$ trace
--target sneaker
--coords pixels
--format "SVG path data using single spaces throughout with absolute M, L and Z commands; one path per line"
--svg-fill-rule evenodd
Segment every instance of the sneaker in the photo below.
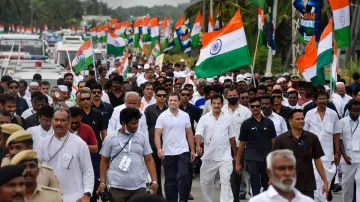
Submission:
M 332 189 L 332 192 L 336 193 L 342 191 L 342 189 L 341 185 L 337 184 L 335 186 L 334 184 L 334 189 Z
M 194 198 L 190 193 L 188 199 L 189 200 L 194 200 Z

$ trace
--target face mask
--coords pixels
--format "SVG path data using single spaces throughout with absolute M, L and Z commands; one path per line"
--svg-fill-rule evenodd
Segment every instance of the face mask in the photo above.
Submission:
M 60 97 L 60 93 L 56 92 L 55 91 L 55 96 L 58 100 Z
M 238 103 L 238 97 L 233 97 L 231 98 L 227 98 L 227 99 L 229 103 L 229 104 L 234 105 L 237 103 Z

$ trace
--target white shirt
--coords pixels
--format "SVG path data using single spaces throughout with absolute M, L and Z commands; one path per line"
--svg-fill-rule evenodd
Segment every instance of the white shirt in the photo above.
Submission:
M 170 112 L 170 109 L 167 110 L 160 114 L 156 122 L 155 129 L 162 129 L 162 138 L 163 142 L 162 146 L 165 155 L 177 155 L 181 154 L 185 152 L 189 152 L 189 146 L 187 141 L 186 128 L 191 128 L 190 118 L 189 115 L 181 110 L 178 110 L 178 114 L 176 116 Z
M 270 116 L 266 117 L 270 119 L 273 121 L 276 131 L 277 136 L 278 136 L 288 131 L 287 125 L 284 119 L 284 118 L 277 114 L 273 112 L 272 113 Z M 265 116 L 263 113 L 262 114 Z
M 26 92 L 24 96 L 21 96 L 19 92 L 18 95 L 18 96 L 26 100 L 27 103 L 29 107 L 29 109 L 32 105 L 31 100 L 31 96 L 28 96 L 27 94 L 28 90 L 26 90 Z
M 202 115 L 204 115 L 211 111 L 212 111 L 211 103 L 211 99 L 210 99 L 205 102 Z M 224 99 L 224 106 L 228 104 L 228 103 L 227 99 Z
M 267 191 L 265 191 L 255 196 L 248 201 L 250 202 L 290 202 L 279 194 L 272 185 L 270 185 Z M 295 197 L 290 201 L 293 202 L 314 202 L 314 200 L 309 197 L 304 195 L 299 191 L 295 188 L 294 189 Z
M 115 107 L 111 118 L 108 125 L 107 132 L 109 134 L 117 134 L 117 133 L 122 127 L 120 123 L 120 112 L 127 107 L 125 106 L 127 105 L 123 104 L 121 106 Z M 139 123 L 138 130 L 146 135 L 148 135 L 148 130 L 146 122 L 146 118 L 142 111 L 142 115 L 139 121 Z
M 197 100 L 202 98 L 204 97 L 200 95 L 198 91 L 196 91 L 193 95 L 192 102 L 195 103 L 196 103 Z
M 341 119 L 339 123 L 341 129 L 340 138 L 342 139 L 344 146 L 345 151 L 347 155 L 348 156 L 352 159 L 351 162 L 354 163 L 360 163 L 360 125 L 359 127 L 360 120 L 354 121 L 348 116 L 346 117 Z M 342 155 L 341 159 L 341 163 L 345 163 L 345 162 Z
M 342 132 L 341 131 L 339 121 L 337 113 L 333 110 L 329 108 L 326 108 L 326 109 L 323 121 L 321 120 L 317 111 L 317 107 L 313 109 L 309 111 L 308 111 L 305 117 L 305 123 L 304 130 L 311 132 L 318 136 L 319 139 L 325 155 L 320 158 L 324 161 L 333 161 L 334 158 L 333 139 L 334 134 Z
M 49 131 L 45 131 L 41 126 L 42 125 L 37 125 L 39 126 L 34 126 L 27 129 L 27 131 L 31 133 L 32 134 L 33 144 L 33 150 L 36 150 L 34 151 L 39 152 L 39 146 L 42 139 L 46 137 L 50 136 L 54 134 L 53 128 L 51 127 Z
M 149 106 L 153 104 L 156 104 L 156 100 L 153 96 L 149 102 L 146 101 L 145 97 L 142 97 L 141 102 L 141 109 L 139 110 L 144 111 L 145 111 L 145 109 Z
M 30 108 L 26 110 L 21 114 L 21 117 L 25 119 L 34 114 L 35 113 L 37 113 L 32 109 L 34 108 Z
M 104 91 L 101 93 L 103 93 L 101 99 L 102 101 L 107 103 L 110 104 L 111 104 L 110 101 L 108 94 Z
M 341 117 L 343 113 L 342 101 L 343 103 L 342 98 L 339 94 L 335 93 L 333 93 L 331 97 L 331 101 L 332 101 L 336 108 L 336 109 L 340 115 Z
M 240 104 L 239 103 L 238 107 L 233 111 L 227 104 L 222 107 L 222 112 L 227 115 L 232 116 L 232 123 L 234 131 L 236 135 L 235 136 L 237 147 L 239 146 L 240 141 L 238 140 L 240 135 L 240 130 L 241 126 L 244 121 L 252 116 L 252 114 L 250 110 Z
M 291 106 L 289 103 L 288 107 L 292 109 L 301 109 L 301 107 L 298 103 L 294 106 Z
M 84 196 L 84 193 L 88 192 L 92 193 L 94 186 L 94 173 L 89 150 L 87 144 L 79 137 L 75 135 L 69 134 L 68 139 L 64 145 L 67 136 L 60 139 L 57 138 L 53 135 L 45 137 L 41 142 L 39 146 L 39 159 L 46 164 L 52 167 L 55 174 L 59 182 L 60 188 L 62 192 L 62 196 L 63 202 L 74 202 Z M 49 162 L 50 157 L 56 153 L 64 143 L 63 149 Z
M 196 131 L 196 135 L 202 136 L 204 143 L 204 154 L 201 159 L 203 160 L 224 161 L 232 160 L 231 151 L 231 147 L 229 139 L 236 136 L 232 122 L 232 116 L 226 115 L 221 111 L 220 115 L 217 120 L 216 120 L 211 111 L 209 113 L 201 117 L 197 126 Z

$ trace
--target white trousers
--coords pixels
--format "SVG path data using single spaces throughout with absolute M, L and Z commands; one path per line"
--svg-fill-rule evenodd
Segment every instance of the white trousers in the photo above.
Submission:
M 226 161 L 222 161 L 204 160 L 201 167 L 200 172 L 200 182 L 202 194 L 203 202 L 213 202 L 214 195 L 215 189 L 214 185 L 215 175 L 219 169 L 221 187 L 220 196 L 220 202 L 233 202 L 233 195 L 230 182 L 230 179 L 233 168 L 232 160 Z
M 354 163 L 351 165 L 345 164 L 347 163 L 343 163 L 341 164 L 342 168 L 342 188 L 343 200 L 344 202 L 348 201 L 350 202 L 353 200 L 354 184 L 354 179 L 356 182 L 356 202 L 360 202 L 360 163 Z
M 316 189 L 314 192 L 314 198 L 316 202 L 325 202 L 327 201 L 325 196 L 322 192 L 322 190 L 324 183 L 320 175 L 317 170 L 315 164 L 314 166 L 314 172 L 316 183 Z M 336 171 L 336 166 L 333 162 L 333 164 L 329 161 L 322 161 L 324 168 L 326 176 L 329 186 L 328 188 L 330 189 L 330 185 L 332 180 L 335 175 Z

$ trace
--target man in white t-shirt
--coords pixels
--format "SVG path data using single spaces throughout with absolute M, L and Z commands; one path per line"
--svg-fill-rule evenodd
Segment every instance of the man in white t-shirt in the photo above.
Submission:
M 179 109 L 180 96 L 175 93 L 170 93 L 168 101 L 169 108 L 158 117 L 155 127 L 155 144 L 159 158 L 164 160 L 163 164 L 165 177 L 165 190 L 166 200 L 170 202 L 178 202 L 178 196 L 180 196 L 180 202 L 187 201 L 190 193 L 190 177 L 188 171 L 189 157 L 192 162 L 195 158 L 194 143 L 194 138 L 191 126 L 189 115 Z M 163 143 L 161 146 L 161 137 L 162 136 Z M 191 154 L 189 154 L 189 146 Z

